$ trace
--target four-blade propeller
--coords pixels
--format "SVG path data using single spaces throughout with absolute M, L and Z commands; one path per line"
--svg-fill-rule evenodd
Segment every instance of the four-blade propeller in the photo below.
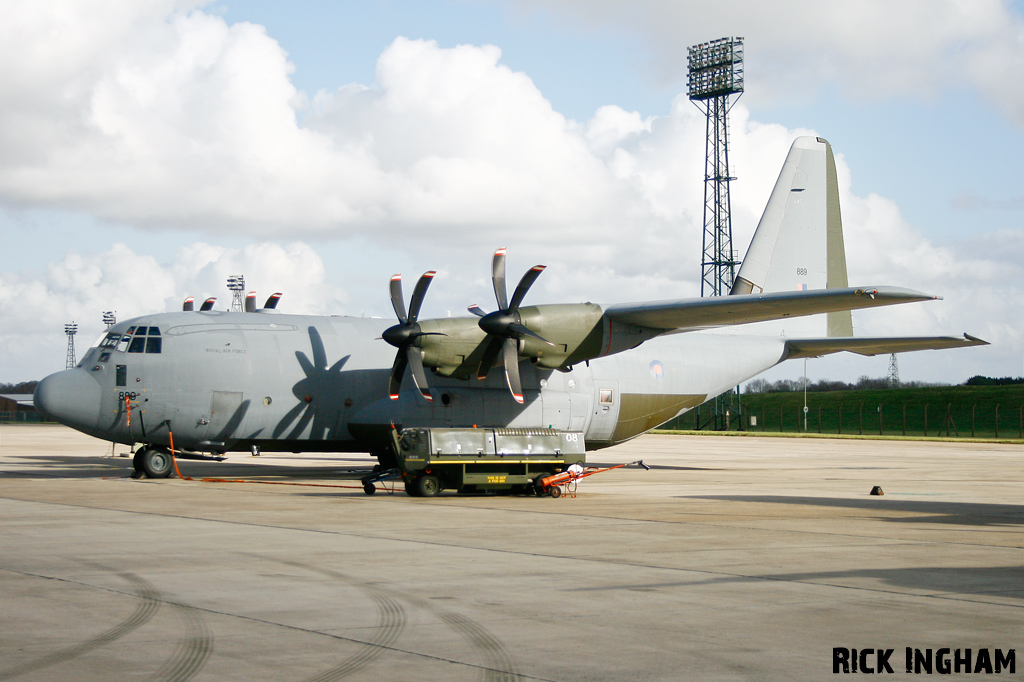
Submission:
M 419 349 L 419 339 L 426 335 L 441 335 L 435 332 L 422 332 L 417 322 L 420 309 L 427 289 L 436 271 L 428 271 L 421 276 L 414 289 L 407 315 L 402 291 L 401 274 L 396 274 L 391 278 L 390 287 L 391 301 L 399 323 L 386 330 L 382 336 L 384 340 L 398 349 L 389 379 L 389 395 L 392 400 L 397 400 L 406 367 L 410 367 L 414 382 L 423 398 L 432 401 L 424 370 L 421 353 Z
M 475 304 L 467 309 L 479 318 L 478 325 L 489 337 L 477 373 L 478 379 L 485 379 L 497 359 L 499 352 L 503 353 L 503 360 L 506 382 L 513 397 L 520 404 L 525 403 L 518 366 L 520 336 L 530 336 L 550 345 L 551 343 L 525 326 L 519 313 L 519 308 L 527 292 L 546 267 L 542 265 L 535 266 L 526 272 L 517 286 L 510 301 L 507 299 L 505 268 L 506 249 L 502 247 L 495 252 L 492 262 L 492 279 L 498 310 L 487 314 Z

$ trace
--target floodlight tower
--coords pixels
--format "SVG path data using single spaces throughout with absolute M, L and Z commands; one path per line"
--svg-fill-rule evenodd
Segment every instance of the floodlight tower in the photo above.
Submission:
M 896 353 L 891 353 L 890 357 L 888 375 L 888 383 L 890 388 L 900 388 L 900 380 Z
M 65 324 L 65 332 L 68 338 L 67 356 L 66 363 L 66 369 L 71 369 L 75 367 L 77 363 L 74 341 L 74 337 L 77 333 L 79 327 L 74 322 L 69 324 Z
M 244 290 L 245 288 L 244 275 L 228 276 L 227 285 L 228 289 L 232 292 L 232 300 L 231 311 L 236 312 L 242 312 L 244 309 Z
M 743 37 L 714 40 L 688 48 L 688 93 L 690 100 L 706 114 L 706 164 L 704 198 L 704 218 L 701 297 L 727 295 L 733 284 L 737 262 L 732 249 L 731 209 L 729 183 L 737 178 L 730 175 L 728 159 L 728 113 L 744 90 L 743 61 Z
M 102 320 L 105 325 L 107 329 L 109 329 L 116 324 L 116 311 L 106 311 L 102 313 Z

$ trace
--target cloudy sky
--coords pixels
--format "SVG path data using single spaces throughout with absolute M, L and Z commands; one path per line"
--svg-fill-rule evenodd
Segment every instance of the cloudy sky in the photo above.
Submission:
M 892 284 L 945 296 L 944 301 L 854 314 L 858 335 L 974 334 L 993 342 L 991 348 L 900 355 L 903 379 L 959 382 L 974 374 L 1022 375 L 1024 220 L 1024 20 L 1020 4 L 1006 0 L 695 1 L 687 0 L 387 0 L 360 2 L 241 0 L 54 0 L 44 3 L 0 1 L 0 234 L 0 383 L 36 379 L 64 367 L 64 322 L 79 322 L 81 350 L 101 332 L 101 312 L 116 309 L 119 319 L 178 307 L 187 294 L 229 301 L 225 278 L 240 273 L 261 296 L 282 290 L 284 311 L 391 317 L 386 282 L 397 271 L 411 280 L 427 269 L 439 270 L 423 314 L 460 315 L 471 302 L 491 308 L 489 261 L 495 247 L 508 246 L 510 276 L 540 262 L 549 266 L 526 302 L 621 302 L 699 296 L 705 118 L 685 97 L 686 46 L 727 35 L 745 37 L 747 90 L 731 113 L 734 248 L 744 251 L 793 138 L 807 133 L 829 138 L 838 157 L 851 285 Z M 885 375 L 888 358 L 811 361 L 811 379 Z M 774 369 L 772 377 L 798 377 L 803 366 Z

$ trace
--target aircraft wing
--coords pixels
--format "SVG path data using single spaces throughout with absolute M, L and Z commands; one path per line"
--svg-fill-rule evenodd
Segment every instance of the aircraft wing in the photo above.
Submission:
M 847 351 L 866 356 L 881 355 L 900 352 L 934 349 L 944 349 L 988 345 L 985 341 L 964 333 L 963 337 L 885 337 L 865 338 L 841 337 L 786 340 L 786 359 L 818 357 L 837 352 Z
M 826 289 L 810 291 L 790 291 L 627 304 L 612 305 L 605 309 L 605 315 L 611 320 L 663 331 L 687 331 L 751 323 L 837 311 L 860 309 L 929 300 L 940 298 L 912 290 L 893 287 L 866 287 L 860 288 Z

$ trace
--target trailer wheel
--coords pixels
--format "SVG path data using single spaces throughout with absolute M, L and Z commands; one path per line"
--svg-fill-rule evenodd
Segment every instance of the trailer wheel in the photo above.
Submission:
M 363 485 L 363 490 L 366 495 L 373 495 L 376 491 L 376 486 L 372 483 L 368 482 Z
M 424 475 L 417 479 L 416 484 L 416 489 L 420 496 L 427 497 L 437 496 L 441 490 L 441 485 L 439 480 L 436 476 L 430 475 Z
M 148 478 L 166 478 L 170 476 L 173 466 L 173 464 L 170 453 L 160 448 L 147 448 L 142 451 L 141 463 L 142 469 Z
M 561 496 L 561 490 L 559 486 L 552 486 L 550 490 L 549 495 L 553 498 L 557 498 Z

